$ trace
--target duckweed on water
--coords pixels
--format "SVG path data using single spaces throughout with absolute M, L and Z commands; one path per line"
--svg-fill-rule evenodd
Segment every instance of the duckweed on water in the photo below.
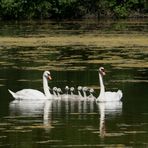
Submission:
M 95 35 L 97 36 L 91 35 L 78 35 L 64 36 L 46 37 L 39 37 L 41 38 L 34 37 L 30 37 L 26 38 L 22 37 L 0 37 L 0 44 L 2 47 L 19 46 L 29 47 L 52 46 L 62 46 L 79 45 L 83 45 L 101 47 L 118 47 L 122 46 L 126 47 L 139 46 L 148 46 L 148 42 L 147 35 L 131 35 L 127 34 L 122 35 L 118 34 L 119 35 L 113 34 L 109 35 Z

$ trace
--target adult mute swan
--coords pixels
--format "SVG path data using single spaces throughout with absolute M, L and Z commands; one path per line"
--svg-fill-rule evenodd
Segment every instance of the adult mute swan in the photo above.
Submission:
M 51 93 L 49 92 L 48 81 L 49 80 L 51 80 L 51 76 L 49 71 L 45 71 L 43 74 L 43 85 L 44 93 L 41 92 L 37 90 L 33 89 L 23 89 L 19 91 L 18 91 L 15 93 L 8 89 L 8 90 L 12 96 L 16 99 L 23 100 L 36 100 L 47 99 L 51 99 L 52 97 Z
M 105 92 L 105 88 L 103 82 L 103 76 L 105 75 L 105 71 L 103 67 L 100 67 L 99 69 L 99 73 L 100 87 L 100 92 L 99 96 L 96 100 L 96 101 L 101 102 L 107 102 L 116 101 L 120 101 L 120 99 L 121 99 L 123 95 L 121 90 L 119 90 L 116 92 Z

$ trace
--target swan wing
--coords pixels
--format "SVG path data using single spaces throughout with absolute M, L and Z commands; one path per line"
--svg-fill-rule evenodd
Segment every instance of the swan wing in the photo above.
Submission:
M 123 95 L 121 90 L 116 91 L 118 92 L 105 92 L 105 95 L 106 101 L 120 101 L 120 99 L 121 99 Z
M 21 90 L 15 93 L 15 95 L 16 97 L 14 98 L 23 100 L 25 99 L 26 100 L 35 100 L 46 99 L 46 96 L 41 92 L 37 90 L 31 89 L 25 89 Z

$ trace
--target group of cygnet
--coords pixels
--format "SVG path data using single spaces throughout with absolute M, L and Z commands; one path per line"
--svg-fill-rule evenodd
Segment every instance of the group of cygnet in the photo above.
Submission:
M 63 90 L 60 88 L 54 87 L 51 89 L 50 90 L 51 94 L 53 94 L 53 99 L 69 100 L 78 100 L 83 101 L 85 100 L 90 101 L 94 101 L 96 99 L 94 95 L 94 90 L 95 89 L 86 87 L 78 86 L 77 88 L 66 86 L 63 93 Z

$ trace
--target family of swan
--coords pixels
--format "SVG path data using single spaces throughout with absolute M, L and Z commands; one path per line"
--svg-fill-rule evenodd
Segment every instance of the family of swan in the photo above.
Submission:
M 48 99 L 52 99 L 53 97 L 54 96 L 50 93 L 48 84 L 48 80 L 51 80 L 51 75 L 49 71 L 45 71 L 43 74 L 43 85 L 44 93 L 41 92 L 37 90 L 33 89 L 25 89 L 18 91 L 15 93 L 8 89 L 8 90 L 12 96 L 16 99 L 27 100 L 35 100 Z M 105 71 L 103 67 L 100 67 L 99 70 L 100 89 L 100 93 L 98 97 L 97 99 L 96 97 L 96 101 L 99 102 L 107 102 L 120 101 L 122 97 L 122 92 L 123 91 L 119 90 L 116 92 L 105 92 L 105 88 L 103 82 L 103 76 L 105 75 Z M 81 90 L 83 90 L 85 96 L 86 87 L 85 87 Z M 73 88 L 70 89 L 71 93 L 73 92 Z M 93 90 L 90 90 L 90 92 L 91 94 Z M 67 87 L 64 89 L 68 89 Z M 80 89 L 82 88 L 78 88 L 78 90 Z

